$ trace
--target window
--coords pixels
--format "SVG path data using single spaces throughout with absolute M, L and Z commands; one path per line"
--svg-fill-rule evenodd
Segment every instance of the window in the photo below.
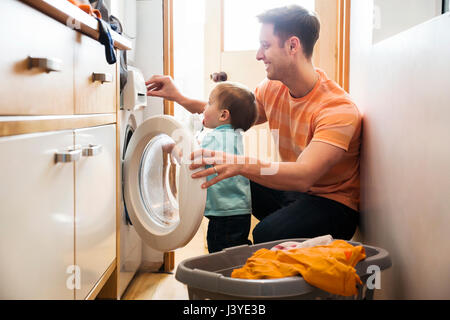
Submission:
M 311 11 L 314 11 L 315 5 L 314 7 L 315 0 L 259 0 L 255 1 L 241 0 L 224 0 L 224 51 L 238 51 L 257 50 L 259 47 L 259 35 L 260 25 L 256 16 L 261 13 L 269 9 L 293 4 L 297 4 L 302 6 Z

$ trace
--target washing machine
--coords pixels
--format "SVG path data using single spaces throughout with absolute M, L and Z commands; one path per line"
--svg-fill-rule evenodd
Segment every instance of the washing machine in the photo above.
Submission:
M 132 136 L 138 127 L 143 122 L 144 116 L 144 108 L 148 105 L 144 95 L 145 91 L 145 82 L 142 86 L 143 78 L 139 70 L 129 66 L 128 76 L 128 80 L 121 97 L 121 107 L 119 113 L 120 141 L 119 147 L 121 168 L 122 184 L 119 196 L 122 200 L 120 203 L 120 259 L 119 285 L 119 295 L 121 296 L 139 268 L 142 260 L 142 242 L 130 220 L 127 211 L 123 198 L 123 164 L 127 148 Z
M 123 93 L 123 107 L 119 114 L 122 188 L 121 192 L 120 249 L 119 296 L 121 296 L 142 263 L 142 247 L 161 252 L 171 251 L 184 246 L 193 238 L 201 224 L 206 200 L 206 190 L 200 187 L 207 179 L 192 179 L 190 175 L 194 172 L 189 169 L 191 152 L 200 148 L 197 141 L 189 130 L 172 116 L 160 115 L 144 119 L 144 109 L 147 102 L 145 80 L 137 68 L 129 67 L 128 81 Z

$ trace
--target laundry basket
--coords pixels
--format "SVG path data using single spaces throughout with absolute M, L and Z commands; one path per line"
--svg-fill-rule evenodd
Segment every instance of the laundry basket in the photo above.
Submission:
M 385 270 L 391 266 L 391 260 L 388 252 L 380 248 L 364 245 L 366 258 L 358 263 L 355 268 L 363 284 L 358 286 L 358 295 L 347 297 L 331 294 L 308 284 L 301 276 L 297 276 L 274 279 L 260 279 L 256 280 L 250 279 L 231 278 L 231 274 L 234 269 L 242 267 L 253 253 L 260 249 L 265 248 L 269 249 L 276 245 L 286 241 L 294 241 L 301 242 L 308 239 L 301 239 L 290 239 L 268 242 L 250 246 L 246 245 L 229 248 L 219 252 L 188 259 L 181 262 L 178 266 L 175 277 L 179 281 L 187 285 L 188 289 L 189 299 L 193 300 L 202 299 L 224 299 L 228 300 L 245 299 L 256 299 L 260 300 L 271 299 L 347 299 L 354 300 L 373 299 L 373 288 L 368 289 L 366 282 L 376 269 Z M 356 247 L 363 244 L 355 242 L 347 241 Z

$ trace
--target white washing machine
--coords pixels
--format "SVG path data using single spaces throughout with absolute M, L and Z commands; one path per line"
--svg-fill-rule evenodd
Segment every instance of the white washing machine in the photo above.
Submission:
M 142 260 L 142 242 L 140 238 L 133 227 L 126 211 L 126 207 L 123 200 L 120 204 L 120 263 L 119 286 L 119 294 L 121 296 L 138 269 Z M 120 110 L 120 125 L 121 129 L 120 146 L 120 155 L 122 167 L 121 173 L 123 171 L 123 163 L 127 146 L 129 144 L 131 137 L 142 122 L 143 116 L 143 109 L 141 108 L 137 110 Z M 123 182 L 120 197 L 123 199 Z
M 124 107 L 119 116 L 121 134 L 120 138 L 122 187 L 121 202 L 119 295 L 121 296 L 141 264 L 143 246 L 161 252 L 171 251 L 186 245 L 196 233 L 201 223 L 206 200 L 206 191 L 200 187 L 207 179 L 192 179 L 189 159 L 190 153 L 199 147 L 191 132 L 172 116 L 154 116 L 144 120 L 144 109 L 147 101 L 145 82 L 139 70 L 130 67 L 127 85 L 124 89 Z

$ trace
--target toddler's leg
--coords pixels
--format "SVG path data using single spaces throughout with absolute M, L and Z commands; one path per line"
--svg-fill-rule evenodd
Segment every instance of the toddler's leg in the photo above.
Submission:
M 223 217 L 209 216 L 208 219 L 209 219 L 207 235 L 208 251 L 211 253 L 220 251 L 226 248 L 246 244 L 251 244 L 248 238 L 250 227 L 250 213 L 245 215 L 227 216 Z

